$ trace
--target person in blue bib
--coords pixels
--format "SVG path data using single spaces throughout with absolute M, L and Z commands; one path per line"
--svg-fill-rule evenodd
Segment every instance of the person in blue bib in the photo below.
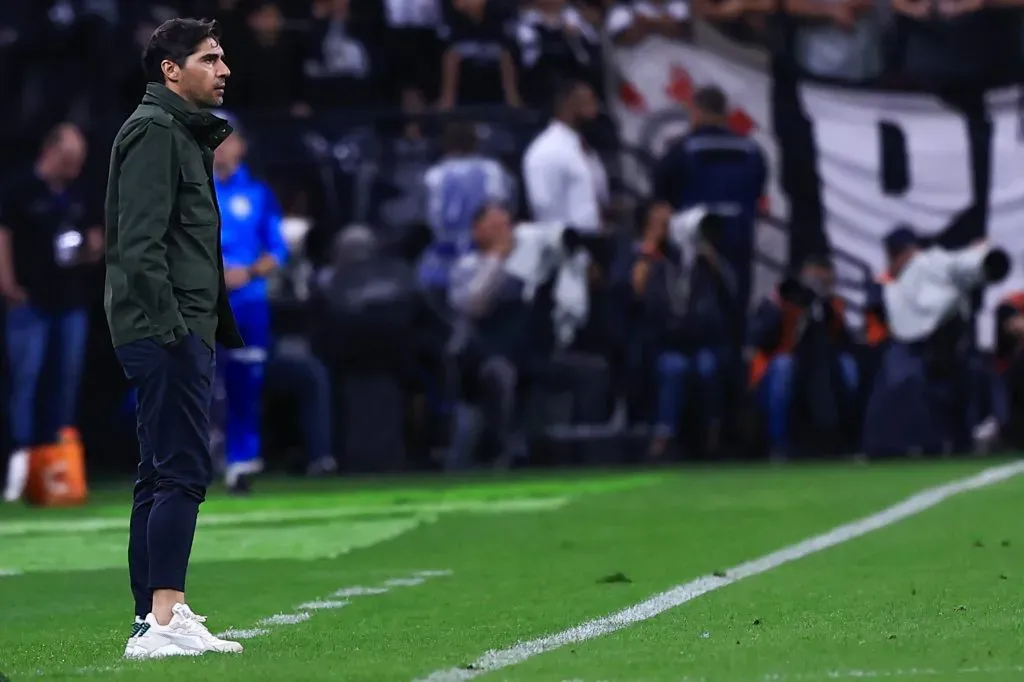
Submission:
M 215 184 L 222 220 L 222 239 L 225 276 L 231 305 L 246 343 L 245 348 L 224 351 L 221 374 L 227 402 L 224 430 L 225 436 L 226 482 L 232 492 L 248 492 L 250 476 L 261 471 L 260 411 L 265 367 L 271 344 L 270 310 L 267 278 L 286 261 L 288 253 L 281 231 L 281 208 L 268 185 L 253 175 L 244 163 L 247 152 L 246 138 L 237 120 L 221 111 L 219 116 L 229 119 L 235 131 L 217 148 L 214 163 Z

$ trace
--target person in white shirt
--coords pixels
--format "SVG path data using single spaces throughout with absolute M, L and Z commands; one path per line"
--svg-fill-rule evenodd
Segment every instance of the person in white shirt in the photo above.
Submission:
M 587 145 L 581 133 L 582 127 L 598 115 L 598 101 L 592 88 L 583 82 L 572 81 L 558 89 L 554 103 L 554 118 L 547 128 L 528 146 L 523 158 L 523 173 L 528 202 L 534 220 L 540 222 L 560 222 L 581 230 L 598 231 L 602 225 L 602 209 L 608 200 L 608 180 L 602 161 Z
M 864 447 L 869 456 L 901 455 L 913 451 L 932 453 L 967 450 L 971 445 L 972 430 L 978 425 L 978 364 L 971 337 L 971 298 L 984 286 L 996 283 L 1005 278 L 1010 268 L 1008 255 L 982 241 L 957 251 L 934 247 L 920 250 L 913 254 L 895 280 L 886 285 L 883 292 L 884 308 L 892 340 L 885 352 L 865 414 Z

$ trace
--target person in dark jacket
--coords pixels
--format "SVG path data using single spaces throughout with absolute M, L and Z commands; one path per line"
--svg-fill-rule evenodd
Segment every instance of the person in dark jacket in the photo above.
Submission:
M 740 317 L 734 272 L 716 250 L 717 234 L 710 230 L 701 232 L 696 242 L 694 254 L 688 256 L 669 240 L 667 229 L 672 207 L 658 202 L 649 209 L 643 238 L 632 274 L 633 291 L 642 308 L 643 347 L 654 360 L 657 380 L 657 414 L 655 432 L 650 451 L 651 457 L 661 457 L 676 434 L 683 405 L 685 385 L 694 377 L 700 390 L 702 414 L 708 448 L 715 451 L 719 440 L 724 394 L 724 372 L 733 338 L 738 332 Z
M 407 442 L 405 436 L 409 396 L 421 394 L 441 372 L 441 349 L 445 336 L 445 319 L 432 307 L 418 284 L 414 264 L 424 245 L 419 236 L 394 243 L 381 239 L 366 225 L 355 224 L 345 227 L 335 238 L 332 266 L 320 273 L 311 303 L 313 347 L 325 365 L 331 379 L 339 465 L 347 469 L 378 471 L 403 467 Z M 419 232 L 431 233 L 425 226 Z
M 161 25 L 154 33 L 142 58 L 150 82 L 140 105 L 119 130 L 112 148 L 106 200 L 106 257 L 105 308 L 114 348 L 125 373 L 137 389 L 137 411 L 141 458 L 130 525 L 129 564 L 137 626 L 124 651 L 127 658 L 243 651 L 240 644 L 215 638 L 185 602 L 185 581 L 198 512 L 212 478 L 209 426 L 216 342 L 230 349 L 243 346 L 228 300 L 220 238 L 220 216 L 212 177 L 213 151 L 231 132 L 230 125 L 202 108 L 221 106 L 229 71 L 215 22 L 176 18 Z
M 333 268 L 323 275 L 323 286 L 314 305 L 318 317 L 315 334 L 316 348 L 334 377 L 353 370 L 386 372 L 406 381 L 414 374 L 420 323 L 424 315 L 424 301 L 414 270 L 407 261 L 381 243 L 367 226 L 351 225 L 340 232 L 334 244 Z
M 0 194 L 0 296 L 6 304 L 4 343 L 9 370 L 10 392 L 6 407 L 12 447 L 4 493 L 4 502 L 15 502 L 25 494 L 33 446 L 77 440 L 75 418 L 89 326 L 87 306 L 90 289 L 91 265 L 103 255 L 103 236 L 92 206 L 86 201 L 78 181 L 87 153 L 86 139 L 73 124 L 62 124 L 53 129 L 46 137 L 34 164 L 18 173 Z M 49 374 L 54 380 L 42 381 Z
M 698 90 L 694 95 L 691 132 L 669 148 L 656 167 L 654 175 L 655 197 L 670 204 L 677 210 L 686 210 L 704 204 L 710 211 L 723 217 L 725 223 L 720 248 L 721 254 L 736 272 L 738 296 L 743 310 L 747 309 L 750 295 L 755 229 L 755 223 L 767 178 L 767 168 L 763 152 L 754 140 L 734 132 L 728 127 L 728 100 L 718 87 L 710 86 Z
M 845 321 L 845 304 L 834 292 L 834 270 L 829 256 L 813 255 L 805 260 L 795 277 L 786 279 L 772 295 L 760 303 L 749 326 L 748 341 L 755 351 L 750 365 L 749 384 L 767 418 L 769 442 L 773 458 L 785 458 L 790 448 L 790 426 L 797 407 L 808 417 L 801 422 L 812 424 L 817 430 L 834 435 L 853 431 L 853 410 L 858 383 L 858 366 L 851 352 L 851 337 Z

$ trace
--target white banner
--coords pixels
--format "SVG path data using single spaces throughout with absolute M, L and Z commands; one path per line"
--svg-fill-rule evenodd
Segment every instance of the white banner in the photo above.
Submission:
M 883 237 L 898 223 L 908 223 L 928 238 L 940 234 L 974 201 L 971 144 L 966 116 L 935 96 L 868 91 L 804 84 L 799 91 L 803 110 L 812 123 L 827 238 L 832 247 L 860 260 L 878 274 L 884 267 Z M 686 131 L 688 121 L 682 106 L 696 87 L 713 83 L 722 88 L 732 102 L 735 128 L 753 135 L 763 148 L 773 173 L 768 195 L 772 214 L 785 222 L 789 215 L 778 181 L 778 142 L 771 130 L 770 77 L 765 70 L 701 49 L 654 37 L 636 47 L 613 50 L 612 61 L 621 77 L 617 88 L 612 88 L 611 108 L 621 127 L 623 141 L 659 156 L 668 140 Z M 989 181 L 987 224 L 976 229 L 1010 253 L 1015 266 L 1008 281 L 986 293 L 986 311 L 991 312 L 998 300 L 1010 290 L 1024 288 L 1024 141 L 1021 118 L 1021 87 L 989 93 L 985 103 L 992 128 L 989 169 L 981 169 Z M 883 124 L 903 141 L 906 152 L 906 184 L 887 192 L 883 181 L 882 142 Z M 979 340 L 985 348 L 992 346 L 992 317 L 984 314 L 979 319 Z

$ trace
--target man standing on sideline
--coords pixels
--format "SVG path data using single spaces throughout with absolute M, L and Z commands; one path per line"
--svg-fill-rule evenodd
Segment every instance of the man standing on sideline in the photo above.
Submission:
M 229 300 L 240 330 L 247 342 L 246 347 L 226 351 L 222 372 L 227 399 L 225 432 L 226 444 L 226 484 L 233 493 L 244 493 L 249 491 L 249 477 L 262 471 L 260 410 L 262 402 L 265 369 L 271 343 L 270 309 L 267 278 L 287 260 L 288 251 L 280 230 L 281 210 L 270 188 L 251 174 L 244 162 L 247 151 L 247 141 L 235 119 L 225 115 L 235 130 L 216 150 L 214 160 L 214 180 L 222 218 L 222 237 L 226 284 L 230 292 Z
M 9 461 L 4 501 L 13 502 L 21 498 L 29 477 L 29 447 L 40 443 L 57 442 L 59 430 L 74 427 L 79 385 L 88 327 L 82 266 L 99 260 L 103 251 L 103 237 L 98 218 L 94 224 L 74 184 L 81 172 L 87 153 L 85 138 L 75 125 L 65 123 L 53 129 L 46 137 L 33 169 L 17 178 L 0 200 L 0 292 L 6 304 L 6 350 L 11 380 L 9 404 L 10 431 L 14 449 Z M 49 356 L 54 364 L 52 394 L 47 396 L 45 412 L 37 420 L 36 403 L 37 388 Z
M 140 461 L 130 525 L 129 566 L 137 623 L 125 649 L 125 657 L 142 659 L 216 652 L 242 652 L 241 645 L 214 637 L 185 602 L 185 581 L 199 509 L 212 478 L 209 431 L 216 342 L 231 350 L 244 346 L 228 301 L 220 236 L 220 219 L 213 181 L 213 150 L 231 134 L 230 125 L 202 108 L 220 106 L 229 71 L 215 22 L 175 19 L 163 23 L 153 34 L 142 58 L 149 83 L 141 104 L 119 130 L 112 149 L 106 201 L 106 267 L 105 306 L 112 339 L 121 366 L 136 388 Z

